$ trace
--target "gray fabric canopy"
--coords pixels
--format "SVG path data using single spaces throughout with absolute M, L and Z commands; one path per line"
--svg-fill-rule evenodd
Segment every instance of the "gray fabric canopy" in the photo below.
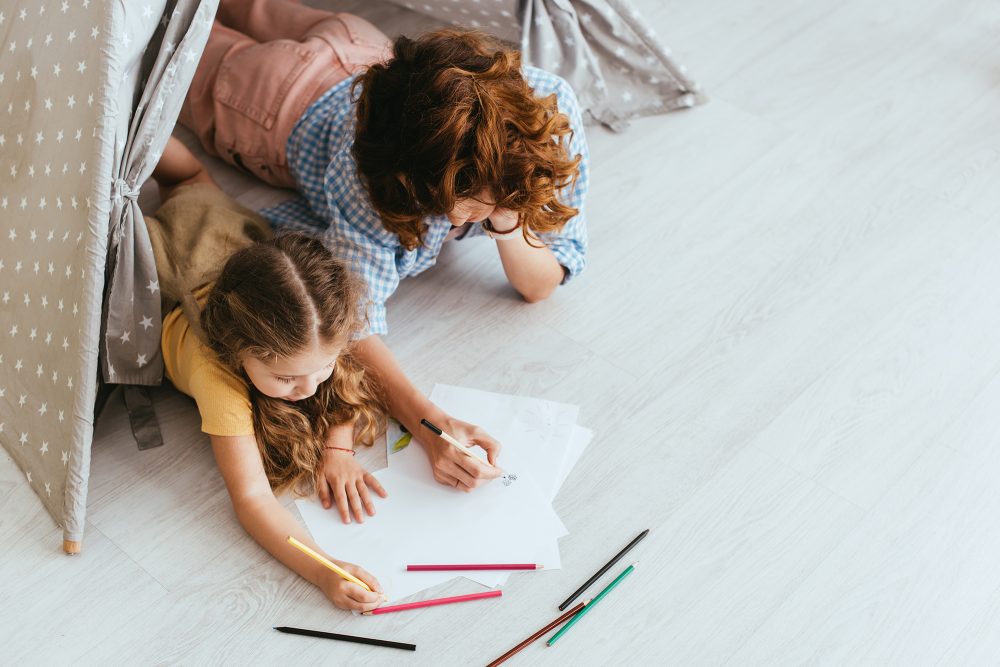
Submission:
M 159 383 L 159 295 L 145 289 L 156 276 L 135 195 L 138 185 L 149 175 L 170 132 L 206 40 L 216 6 L 215 0 L 175 0 L 138 4 L 104 0 L 80 0 L 41 4 L 24 0 L 7 0 L 0 9 L 0 108 L 8 112 L 0 132 L 0 231 L 6 240 L 0 248 L 0 328 L 4 339 L 0 360 L 0 442 L 25 473 L 28 482 L 63 530 L 68 550 L 76 550 L 83 535 L 100 350 L 107 352 L 106 371 L 114 366 L 120 380 Z M 107 266 L 109 242 L 116 261 Z M 114 292 L 104 299 L 106 281 L 112 285 Z M 110 320 L 101 317 L 106 302 Z

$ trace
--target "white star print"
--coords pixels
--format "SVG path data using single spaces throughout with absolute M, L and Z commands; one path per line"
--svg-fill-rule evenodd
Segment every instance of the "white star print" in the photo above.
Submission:
M 64 0 L 61 5 L 61 12 L 65 14 L 68 10 L 69 8 L 69 4 L 68 2 Z
M 73 382 L 72 377 L 69 377 L 67 380 L 67 387 L 70 389 L 74 388 L 73 387 Z
M 92 27 L 90 35 L 93 39 L 97 39 L 97 38 L 99 34 L 99 29 L 95 26 L 93 27 Z
M 151 278 L 150 282 L 146 287 L 151 293 L 151 294 L 155 293 L 159 288 L 157 280 Z
M 46 46 L 50 45 L 53 40 L 52 35 L 51 33 L 48 33 L 45 38 L 45 42 L 44 42 Z M 56 64 L 56 69 L 55 74 L 58 75 L 59 73 L 59 66 L 60 65 Z
M 44 485 L 45 491 L 47 495 L 47 496 L 51 496 L 51 485 L 49 482 L 45 482 Z
M 130 341 L 130 332 L 126 329 L 120 337 L 122 344 L 124 344 Z
M 69 95 L 67 99 L 67 106 L 71 109 L 73 109 L 76 103 L 75 98 L 73 95 Z M 60 135 L 62 134 L 60 131 Z
M 23 407 L 25 405 L 27 397 L 26 395 L 20 395 L 19 398 L 19 407 Z
M 19 439 L 19 444 L 23 446 L 23 445 L 27 444 L 28 438 L 28 433 L 24 432 L 21 432 Z
M 9 334 L 12 337 L 16 336 L 18 332 L 18 328 L 16 324 L 15 324 L 11 326 L 11 328 Z
M 48 297 L 44 296 L 42 298 L 41 304 L 43 308 L 47 308 L 48 302 L 47 298 Z
M 71 30 L 67 37 L 67 41 L 71 43 L 75 40 L 76 36 L 76 30 Z
M 58 412 L 58 421 L 60 422 L 64 421 L 64 412 L 65 411 L 61 410 L 59 411 Z
M 77 66 L 77 72 L 83 74 L 86 70 L 87 68 L 86 61 L 78 61 Z
M 38 413 L 40 416 L 46 414 L 47 410 L 47 403 L 43 402 L 38 410 Z
M 15 366 L 15 370 L 19 372 L 23 367 L 23 361 L 19 358 L 16 362 Z
M 69 345 L 68 340 L 69 339 L 64 337 L 63 340 L 62 347 L 64 351 L 68 349 Z M 59 306 L 60 312 L 62 309 L 62 301 L 59 302 Z
M 46 98 L 44 102 L 44 103 L 46 110 L 51 111 L 53 105 L 52 104 L 51 98 Z
M 140 323 L 144 330 L 147 330 L 153 326 L 151 319 L 152 318 L 148 316 L 144 316 Z
M 68 461 L 68 452 L 65 450 L 63 450 L 61 455 L 63 466 L 67 465 Z
M 137 357 L 137 362 L 136 362 L 140 368 L 144 366 L 147 362 L 146 357 L 147 356 L 143 354 L 139 354 Z

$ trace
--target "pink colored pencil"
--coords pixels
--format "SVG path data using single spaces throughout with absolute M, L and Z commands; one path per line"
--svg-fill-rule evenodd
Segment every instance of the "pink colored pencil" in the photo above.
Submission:
M 470 601 L 487 598 L 500 597 L 502 594 L 502 590 L 493 590 L 485 592 L 458 596 L 426 600 L 390 606 L 380 607 L 363 613 L 363 615 L 376 615 L 445 604 Z
M 406 567 L 407 571 L 446 571 L 473 570 L 477 571 L 490 570 L 534 570 L 543 569 L 543 565 L 527 563 L 501 563 L 497 564 L 411 564 Z

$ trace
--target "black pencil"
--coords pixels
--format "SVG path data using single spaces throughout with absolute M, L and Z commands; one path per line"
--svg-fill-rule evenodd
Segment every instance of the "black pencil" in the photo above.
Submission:
M 413 651 L 417 650 L 415 644 L 404 643 L 372 638 L 332 633 L 292 627 L 280 626 L 276 626 L 274 629 L 284 633 L 293 634 L 351 642 L 399 649 Z
M 558 607 L 559 610 L 563 611 L 579 596 L 590 586 L 605 573 L 637 544 L 648 535 L 650 529 L 646 529 L 635 538 L 607 563 L 599 570 Z

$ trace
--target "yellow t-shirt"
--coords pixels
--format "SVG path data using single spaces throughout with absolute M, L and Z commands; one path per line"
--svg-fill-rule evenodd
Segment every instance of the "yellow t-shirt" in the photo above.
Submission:
M 227 369 L 218 361 L 214 352 L 203 343 L 192 329 L 182 309 L 178 306 L 163 319 L 161 343 L 166 376 L 176 388 L 196 400 L 202 421 L 201 430 L 206 434 L 222 436 L 253 435 L 252 407 L 246 382 Z M 199 307 L 204 307 L 211 285 L 199 289 L 193 294 Z

